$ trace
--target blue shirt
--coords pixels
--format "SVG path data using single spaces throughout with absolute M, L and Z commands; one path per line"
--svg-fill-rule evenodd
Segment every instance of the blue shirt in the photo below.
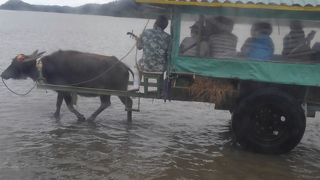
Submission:
M 247 39 L 245 43 L 241 49 L 242 53 L 247 57 L 258 60 L 269 60 L 273 57 L 274 49 L 274 45 L 272 40 L 269 36 L 265 35 L 262 35 L 258 37 L 252 37 Z

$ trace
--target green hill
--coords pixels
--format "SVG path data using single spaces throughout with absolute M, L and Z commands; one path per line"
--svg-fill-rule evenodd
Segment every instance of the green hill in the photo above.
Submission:
M 124 17 L 144 17 L 148 18 L 156 16 L 156 15 L 166 13 L 165 9 L 154 8 L 151 6 L 146 6 L 137 4 L 132 0 L 120 0 L 112 2 L 105 4 L 88 4 L 81 6 L 77 7 L 61 6 L 39 5 L 34 5 L 26 3 L 20 0 L 10 0 L 0 6 L 0 9 L 7 10 L 11 10 L 34 11 L 48 12 L 65 13 L 84 14 L 101 15 L 111 16 Z

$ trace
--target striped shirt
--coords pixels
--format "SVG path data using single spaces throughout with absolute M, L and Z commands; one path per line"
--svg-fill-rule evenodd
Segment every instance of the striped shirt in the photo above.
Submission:
M 208 56 L 208 43 L 204 41 L 198 42 L 198 40 L 196 38 L 192 37 L 185 37 L 180 46 L 180 55 L 185 56 L 197 56 L 204 57 Z
M 305 34 L 304 31 L 290 31 L 290 33 L 285 36 L 283 42 L 283 48 L 282 55 L 286 56 L 290 54 L 294 53 L 293 50 L 298 47 L 304 45 L 306 42 Z
M 302 31 L 292 31 L 287 35 L 285 37 L 283 43 L 283 50 L 282 55 L 286 56 L 288 58 L 293 59 L 308 60 L 312 59 L 312 57 L 314 53 L 314 51 L 312 51 L 310 45 L 307 41 L 304 31 L 300 30 Z
M 238 38 L 233 34 L 231 33 L 221 33 L 217 34 L 214 34 L 210 36 L 209 40 L 209 44 L 210 50 L 209 48 L 210 53 L 210 57 L 219 58 L 228 58 L 235 57 L 237 53 L 236 52 L 236 47 Z
M 180 46 L 180 54 L 184 56 L 197 56 L 197 39 L 192 37 L 188 37 L 184 38 Z

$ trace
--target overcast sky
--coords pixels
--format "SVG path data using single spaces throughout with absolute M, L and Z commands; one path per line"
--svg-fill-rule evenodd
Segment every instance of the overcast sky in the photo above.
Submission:
M 97 3 L 101 4 L 110 2 L 115 0 L 23 0 L 24 2 L 32 4 L 50 5 L 61 5 L 74 6 L 78 6 L 89 3 Z M 0 5 L 8 1 L 9 0 L 0 0 Z

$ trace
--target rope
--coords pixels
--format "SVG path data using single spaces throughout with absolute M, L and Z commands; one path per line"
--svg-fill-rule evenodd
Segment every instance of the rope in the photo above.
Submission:
M 71 86 L 78 85 L 83 83 L 87 83 L 88 82 L 93 81 L 99 78 L 103 75 L 108 72 L 119 63 L 123 61 L 134 49 L 136 45 L 134 44 L 131 48 L 123 57 L 119 59 L 119 61 L 109 68 L 97 76 L 91 79 L 89 79 L 85 81 L 80 82 L 71 84 L 65 84 Z M 5 82 L 3 78 L 1 78 L 3 83 L 8 90 L 14 94 L 20 96 L 25 96 L 29 94 L 37 85 L 37 82 L 35 82 L 34 86 L 29 90 L 25 93 L 23 93 L 21 94 L 14 91 L 10 88 L 8 86 Z M 150 20 L 148 18 L 148 20 L 144 27 L 143 31 L 145 30 Z M 137 57 L 137 53 L 136 51 L 136 55 Z
M 102 73 L 95 77 L 94 78 L 79 82 L 70 84 L 64 84 L 66 85 L 73 86 L 78 85 L 89 82 L 93 81 L 99 78 L 104 75 L 104 74 L 108 72 L 114 67 L 121 62 L 122 62 L 123 58 L 124 59 L 134 50 L 135 46 L 136 45 L 134 45 L 125 56 L 124 56 L 116 63 L 111 66 L 111 67 L 104 71 Z
M 136 67 L 139 72 L 143 71 L 142 70 L 139 65 L 138 60 L 138 50 L 136 47 L 135 57 L 135 61 Z M 148 19 L 147 22 L 144 27 L 143 31 L 144 31 L 149 23 L 150 19 Z
M 99 78 L 103 75 L 109 71 L 115 66 L 128 56 L 134 49 L 135 48 L 135 44 L 129 51 L 129 52 L 122 57 L 119 61 L 105 71 L 103 72 L 99 75 L 91 79 L 84 81 L 76 83 L 70 84 L 65 84 L 68 85 L 72 86 L 77 85 L 88 82 L 95 80 Z M 14 91 L 10 88 L 8 86 L 5 82 L 3 78 L 2 77 L 2 81 L 6 88 L 11 92 L 16 95 L 20 96 L 24 96 L 28 95 L 36 86 L 38 84 L 35 82 L 34 86 L 29 90 L 25 93 L 21 94 Z
M 121 62 L 135 49 L 136 45 L 135 43 L 131 48 L 123 57 L 119 59 L 119 61 L 106 70 L 102 72 L 102 73 L 95 77 L 94 78 L 79 82 L 70 84 L 65 84 L 70 86 L 81 85 L 79 84 L 90 82 L 95 80 L 99 78 L 110 71 L 111 69 Z M 144 31 L 149 23 L 150 19 L 148 19 L 144 27 L 143 31 Z M 137 52 L 136 51 L 136 55 L 137 57 Z M 137 62 L 137 58 L 136 59 L 136 64 Z
M 37 83 L 34 83 L 33 87 L 25 93 L 21 94 L 14 91 L 8 87 L 3 78 L 1 78 L 3 83 L 8 90 L 14 94 L 20 96 L 25 96 L 29 94 L 29 92 L 30 94 L 32 90 L 36 87 Z

